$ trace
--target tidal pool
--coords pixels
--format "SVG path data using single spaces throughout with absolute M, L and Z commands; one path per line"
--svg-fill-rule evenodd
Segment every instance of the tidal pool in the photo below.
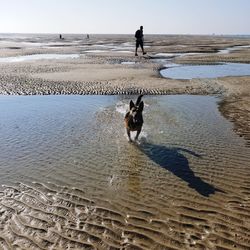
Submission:
M 30 55 L 11 57 L 6 57 L 0 58 L 0 63 L 7 63 L 29 61 L 39 60 L 48 59 L 48 60 L 55 59 L 57 60 L 62 59 L 72 59 L 79 58 L 80 56 L 80 54 L 32 54 L 34 55 Z
M 232 125 L 217 110 L 219 98 L 210 96 L 144 96 L 144 125 L 138 143 L 128 143 L 123 122 L 130 99 L 136 100 L 134 96 L 0 96 L 0 185 L 0 246 L 7 249 L 11 246 L 28 249 L 151 249 L 186 249 L 195 245 L 199 248 L 236 245 L 237 249 L 245 249 L 249 240 L 245 234 L 250 211 L 247 198 L 249 193 L 250 149 L 245 146 L 245 141 L 233 132 Z M 234 234 L 239 236 L 236 242 Z
M 167 68 L 160 71 L 161 75 L 166 78 L 177 79 L 183 79 L 204 78 L 213 78 L 231 76 L 249 76 L 250 74 L 250 64 L 236 63 L 224 63 L 226 64 L 206 65 L 177 65 L 174 67 Z

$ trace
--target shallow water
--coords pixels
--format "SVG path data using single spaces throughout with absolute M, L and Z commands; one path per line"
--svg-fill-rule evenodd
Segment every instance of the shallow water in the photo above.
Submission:
M 85 53 L 107 53 L 111 51 L 115 52 L 124 53 L 132 53 L 132 52 L 128 50 L 123 50 L 118 48 L 116 49 L 108 50 L 102 49 L 104 50 L 86 50 L 82 52 Z
M 144 127 L 138 143 L 128 143 L 123 124 L 123 119 L 131 97 L 115 96 L 0 96 L 0 182 L 2 186 L 0 194 L 0 247 L 10 249 L 10 245 L 25 249 L 110 249 L 170 249 L 187 249 L 191 248 L 204 249 L 209 246 L 212 250 L 218 247 L 246 249 L 250 239 L 246 232 L 249 227 L 249 191 L 250 149 L 245 146 L 245 141 L 233 132 L 231 123 L 222 117 L 217 108 L 219 98 L 202 96 L 152 96 L 142 97 L 145 103 L 144 114 Z
M 213 78 L 231 76 L 249 76 L 250 74 L 250 64 L 236 63 L 225 63 L 227 64 L 207 65 L 179 65 L 175 67 L 172 67 L 164 69 L 160 71 L 161 75 L 166 78 L 177 79 L 183 79 L 204 78 Z
M 137 63 L 134 61 L 124 61 L 126 62 L 121 62 L 121 64 L 128 65 L 133 65 Z
M 80 54 L 32 54 L 34 55 L 30 55 L 11 57 L 6 57 L 0 58 L 0 63 L 6 63 L 17 62 L 30 61 L 48 59 L 46 60 L 57 59 L 55 60 L 64 59 L 72 59 L 79 58 L 80 56 Z

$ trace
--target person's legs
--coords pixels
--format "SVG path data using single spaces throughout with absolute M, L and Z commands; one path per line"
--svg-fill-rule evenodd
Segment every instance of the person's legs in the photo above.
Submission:
M 140 45 L 142 52 L 142 54 L 145 55 L 147 53 L 144 51 L 143 44 L 143 40 L 142 42 L 141 40 Z
M 146 54 L 145 50 L 144 52 L 143 41 L 142 43 L 141 41 L 140 46 L 142 50 L 144 56 Z
M 139 46 L 139 42 L 137 40 L 136 43 L 136 47 L 135 52 L 135 56 L 138 56 L 137 51 Z

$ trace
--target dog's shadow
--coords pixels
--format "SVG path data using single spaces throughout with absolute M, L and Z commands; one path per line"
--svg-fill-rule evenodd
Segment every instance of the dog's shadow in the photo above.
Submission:
M 189 165 L 188 159 L 183 155 L 183 151 L 196 157 L 201 157 L 200 155 L 192 151 L 186 149 L 173 147 L 168 147 L 161 145 L 156 145 L 146 142 L 142 141 L 141 143 L 136 145 L 139 149 L 142 152 L 154 162 L 161 167 L 171 172 L 176 176 L 183 180 L 183 181 L 187 182 L 189 187 L 196 190 L 200 195 L 208 197 L 213 194 L 217 191 L 221 191 L 210 184 L 205 182 L 201 178 L 196 176 L 192 170 Z

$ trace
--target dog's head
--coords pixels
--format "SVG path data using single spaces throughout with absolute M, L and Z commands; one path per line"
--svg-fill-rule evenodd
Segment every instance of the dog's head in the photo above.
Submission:
M 139 103 L 137 99 L 136 105 L 131 99 L 130 104 L 130 110 L 129 112 L 133 119 L 133 122 L 137 124 L 142 123 L 143 123 L 142 114 L 142 110 L 143 112 L 144 105 L 143 101 L 139 101 Z

